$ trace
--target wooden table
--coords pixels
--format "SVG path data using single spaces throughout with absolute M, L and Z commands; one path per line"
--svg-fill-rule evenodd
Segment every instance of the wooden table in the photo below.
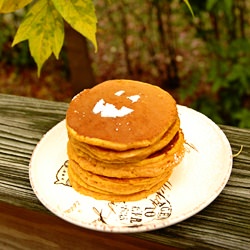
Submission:
M 75 226 L 53 215 L 39 202 L 32 190 L 29 182 L 28 169 L 30 158 L 33 150 L 43 134 L 64 118 L 68 103 L 47 101 L 17 96 L 13 96 L 0 94 L 0 249 L 134 249 L 177 249 L 181 248 L 196 249 L 250 249 L 250 130 L 226 126 L 220 126 L 229 139 L 234 155 L 240 150 L 242 144 L 243 150 L 238 156 L 234 157 L 232 174 L 228 183 L 216 200 L 206 208 L 194 216 L 178 224 L 158 230 L 143 233 L 125 234 L 116 234 L 97 232 Z

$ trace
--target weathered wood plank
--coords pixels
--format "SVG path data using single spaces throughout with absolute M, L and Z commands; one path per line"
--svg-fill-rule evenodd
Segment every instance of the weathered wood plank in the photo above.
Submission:
M 176 247 L 196 249 L 250 249 L 250 178 L 250 130 L 237 128 L 228 126 L 220 126 L 229 139 L 234 155 L 240 150 L 241 145 L 243 145 L 242 151 L 234 160 L 232 173 L 228 184 L 216 200 L 205 209 L 193 217 L 175 225 L 163 229 L 145 233 L 138 233 L 133 236 L 149 240 Z M 48 130 L 65 117 L 65 113 L 68 105 L 66 103 L 54 102 L 22 97 L 3 95 L 0 94 L 0 201 L 25 208 L 42 212 L 49 213 L 47 209 L 40 203 L 34 194 L 29 183 L 28 168 L 31 155 L 34 148 L 41 138 Z

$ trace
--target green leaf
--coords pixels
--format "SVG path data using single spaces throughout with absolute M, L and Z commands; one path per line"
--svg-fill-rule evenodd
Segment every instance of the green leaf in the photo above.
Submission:
M 64 27 L 63 20 L 53 5 L 50 0 L 39 0 L 31 7 L 20 26 L 14 39 L 12 46 L 13 46 L 22 41 L 27 40 L 29 41 L 29 47 L 31 54 L 35 61 L 37 65 L 38 69 L 38 76 L 44 63 L 49 57 L 53 52 L 58 59 L 58 57 L 63 44 L 64 38 Z
M 31 0 L 0 0 L 0 13 L 7 13 L 15 11 L 24 7 L 29 4 L 29 3 L 33 1 Z
M 97 49 L 96 34 L 96 27 L 97 19 L 95 13 L 95 8 L 92 0 L 57 0 L 52 0 L 56 9 L 62 16 L 72 27 L 74 29 L 84 36 L 92 42 L 95 48 L 96 51 Z
M 191 6 L 188 0 L 183 0 L 187 6 L 193 17 L 194 17 L 194 14 Z
M 59 58 L 59 55 L 63 45 L 64 39 L 64 24 L 63 20 L 61 16 L 58 12 L 54 7 L 52 8 L 51 9 L 51 20 L 53 20 L 53 22 L 50 22 L 51 29 L 51 33 L 53 38 L 52 43 L 52 50 L 54 54 L 57 59 Z

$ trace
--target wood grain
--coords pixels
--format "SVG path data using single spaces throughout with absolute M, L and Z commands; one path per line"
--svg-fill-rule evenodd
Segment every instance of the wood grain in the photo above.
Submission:
M 81 236 L 79 232 L 84 232 L 85 238 L 80 240 L 88 241 L 87 249 L 92 249 L 91 241 L 95 243 L 95 248 L 101 244 L 101 240 L 104 235 L 77 227 L 65 222 L 51 214 L 37 199 L 30 186 L 28 172 L 29 163 L 32 152 L 38 142 L 47 131 L 64 118 L 68 104 L 0 94 L 0 199 L 1 203 L 0 212 L 0 249 L 4 244 L 9 245 L 9 249 L 24 249 L 17 244 L 31 241 L 32 248 L 39 241 L 52 249 L 58 249 L 60 244 L 54 240 L 48 238 L 49 233 L 45 231 L 53 232 L 56 228 L 55 235 L 59 236 L 62 244 L 67 241 L 71 244 L 70 240 L 77 234 L 77 238 Z M 228 183 L 217 199 L 201 212 L 186 220 L 170 227 L 145 233 L 139 233 L 128 235 L 124 238 L 120 238 L 116 235 L 110 236 L 105 248 L 99 249 L 109 249 L 120 240 L 124 245 L 127 240 L 130 249 L 140 249 L 132 247 L 133 243 L 128 240 L 143 240 L 137 245 L 153 242 L 166 246 L 170 246 L 179 248 L 198 249 L 250 249 L 250 172 L 250 130 L 226 126 L 220 126 L 229 140 L 234 154 L 238 152 L 243 144 L 243 151 L 234 159 L 232 173 Z M 42 223 L 43 230 L 38 228 L 36 223 Z M 18 233 L 19 238 L 14 240 L 14 233 Z M 73 226 L 72 232 L 67 231 Z M 92 236 L 92 241 L 87 239 Z M 113 237 L 118 237 L 116 242 Z M 39 217 L 45 219 L 39 220 Z

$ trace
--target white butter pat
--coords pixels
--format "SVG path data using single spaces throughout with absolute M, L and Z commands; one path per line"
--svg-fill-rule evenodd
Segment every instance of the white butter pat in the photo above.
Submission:
M 107 103 L 102 99 L 96 103 L 96 104 L 93 109 L 93 113 L 96 114 L 101 113 L 101 117 L 109 117 L 113 118 L 126 116 L 135 110 L 128 108 L 124 106 L 123 106 L 119 109 L 116 108 L 113 104 Z
M 134 95 L 133 96 L 129 96 L 127 97 L 131 102 L 132 100 L 132 103 L 136 102 L 140 99 L 140 95 Z
M 120 96 L 126 92 L 123 90 L 119 90 L 121 91 L 117 91 L 115 94 L 116 96 Z

